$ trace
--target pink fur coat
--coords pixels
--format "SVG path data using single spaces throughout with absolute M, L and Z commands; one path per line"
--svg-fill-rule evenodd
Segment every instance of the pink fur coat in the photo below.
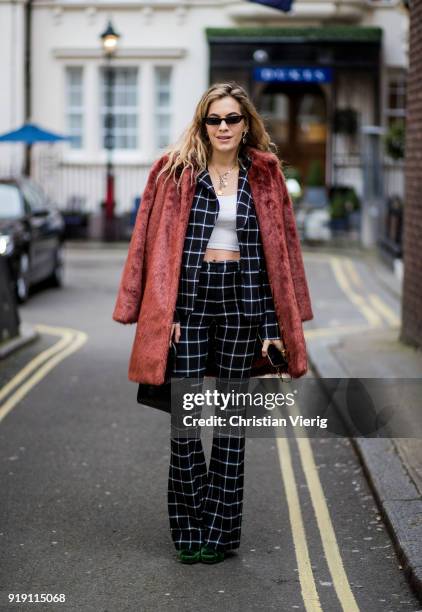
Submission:
M 195 182 L 191 183 L 191 170 L 184 171 L 179 194 L 173 180 L 169 179 L 164 184 L 164 174 L 156 181 L 157 174 L 167 159 L 164 155 L 153 164 L 146 185 L 132 235 L 112 318 L 123 324 L 138 323 L 129 362 L 128 377 L 131 381 L 158 385 L 163 383 L 174 311 L 177 297 L 180 269 L 185 235 L 195 190 Z M 298 378 L 307 372 L 307 357 L 302 322 L 313 318 L 312 310 L 292 205 L 276 155 L 249 147 L 248 153 L 252 160 L 248 177 L 260 230 L 269 281 L 272 288 L 274 305 L 284 344 L 288 352 L 289 372 L 292 377 Z M 259 356 L 254 359 L 251 376 L 273 372 L 266 358 Z M 211 364 L 208 374 L 214 374 Z

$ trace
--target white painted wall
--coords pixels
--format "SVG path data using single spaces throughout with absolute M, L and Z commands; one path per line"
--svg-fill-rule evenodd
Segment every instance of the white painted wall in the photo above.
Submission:
M 0 133 L 8 132 L 20 126 L 24 118 L 24 3 L 19 0 L 13 3 L 0 0 L 0 81 L 2 85 L 2 92 L 0 96 Z M 20 171 L 23 162 L 22 151 L 22 145 L 0 143 L 0 175 L 8 175 Z
M 321 25 L 340 16 L 343 23 L 381 26 L 384 31 L 383 57 L 386 66 L 406 66 L 407 13 L 397 0 L 378 2 L 375 9 L 367 0 L 333 1 L 295 0 L 293 12 L 289 15 L 242 0 L 231 2 L 219 0 L 192 0 L 188 5 L 172 0 L 161 0 L 151 4 L 129 0 L 111 2 L 100 0 L 94 4 L 78 0 L 34 0 L 32 53 L 33 69 L 33 119 L 44 127 L 61 132 L 65 131 L 64 71 L 67 65 L 83 65 L 85 70 L 85 97 L 86 145 L 83 151 L 72 150 L 68 145 L 36 145 L 34 149 L 35 175 L 63 207 L 70 195 L 84 195 L 89 210 L 96 211 L 103 196 L 105 152 L 100 149 L 98 108 L 99 88 L 98 68 L 104 64 L 99 37 L 110 17 L 121 36 L 115 64 L 125 66 L 137 65 L 140 70 L 139 92 L 140 102 L 139 129 L 139 149 L 135 151 L 115 151 L 114 160 L 117 168 L 118 212 L 130 209 L 134 196 L 141 192 L 150 165 L 160 153 L 153 147 L 153 97 L 152 82 L 154 65 L 173 65 L 174 71 L 172 140 L 176 139 L 190 121 L 195 105 L 208 83 L 208 47 L 204 31 L 206 27 L 235 27 L 241 25 Z M 0 82 L 8 84 L 6 96 L 0 96 L 0 130 L 4 131 L 18 126 L 23 120 L 23 0 L 13 3 L 0 1 Z M 370 85 L 362 82 L 359 87 L 352 87 L 353 104 L 366 116 L 370 107 Z M 20 163 L 20 148 L 0 145 L 0 169 Z M 355 181 L 360 169 L 350 167 L 349 178 Z M 346 83 L 339 91 L 340 97 L 348 98 Z M 346 143 L 338 141 L 335 149 L 340 152 Z
M 377 26 L 383 28 L 383 57 L 385 65 L 391 67 L 406 67 L 408 64 L 408 36 L 409 24 L 408 13 L 401 1 L 394 0 L 384 2 L 380 1 L 378 8 L 368 10 L 362 22 L 362 25 L 369 26 Z
M 65 128 L 64 74 L 66 65 L 83 65 L 85 72 L 85 98 L 86 146 L 81 152 L 63 144 L 55 148 L 61 152 L 64 167 L 51 175 L 52 164 L 45 164 L 42 159 L 46 153 L 45 148 L 37 152 L 36 172 L 40 181 L 54 190 L 52 194 L 61 206 L 65 205 L 71 186 L 77 183 L 69 177 L 77 175 L 69 167 L 79 171 L 81 189 L 86 196 L 88 210 L 97 210 L 104 193 L 104 166 L 106 154 L 101 148 L 99 140 L 99 70 L 104 64 L 99 36 L 110 17 L 117 32 L 121 33 L 118 51 L 113 61 L 114 66 L 138 66 L 140 111 L 138 136 L 139 148 L 133 151 L 114 151 L 113 158 L 117 169 L 118 213 L 127 210 L 132 206 L 134 196 L 140 194 L 149 166 L 162 152 L 154 148 L 153 127 L 153 67 L 159 65 L 171 65 L 173 69 L 173 106 L 172 141 L 176 140 L 190 121 L 197 102 L 208 84 L 208 47 L 204 31 L 205 25 L 229 26 L 230 22 L 216 6 L 200 5 L 185 10 L 176 4 L 155 8 L 151 11 L 134 6 L 111 11 L 103 7 L 91 9 L 63 3 L 61 9 L 46 2 L 38 2 L 34 14 L 33 64 L 34 78 L 33 101 L 37 121 L 51 129 L 63 132 Z

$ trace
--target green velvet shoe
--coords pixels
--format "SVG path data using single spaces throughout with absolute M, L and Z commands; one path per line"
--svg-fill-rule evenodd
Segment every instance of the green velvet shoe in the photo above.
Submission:
M 182 563 L 191 564 L 199 562 L 201 559 L 201 552 L 200 550 L 196 551 L 193 551 L 188 549 L 184 549 L 179 551 L 178 552 L 178 557 L 179 559 Z
M 200 552 L 201 562 L 210 564 L 217 563 L 223 561 L 225 557 L 225 553 L 222 551 L 218 551 L 207 546 L 203 546 Z

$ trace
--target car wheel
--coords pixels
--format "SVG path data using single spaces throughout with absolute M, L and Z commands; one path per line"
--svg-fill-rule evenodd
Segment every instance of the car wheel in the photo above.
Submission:
M 26 253 L 22 253 L 19 259 L 19 263 L 18 274 L 16 280 L 16 291 L 17 299 L 19 303 L 24 303 L 28 299 L 29 293 L 29 255 Z
M 64 253 L 63 246 L 59 245 L 56 251 L 55 256 L 55 263 L 53 272 L 50 278 L 51 285 L 55 287 L 63 287 L 64 271 Z

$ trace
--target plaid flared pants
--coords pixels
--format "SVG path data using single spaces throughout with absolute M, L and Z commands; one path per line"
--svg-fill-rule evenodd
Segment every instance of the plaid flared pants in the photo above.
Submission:
M 243 499 L 245 439 L 244 434 L 216 435 L 215 430 L 208 471 L 200 436 L 188 438 L 172 436 L 168 485 L 168 507 L 171 536 L 177 550 L 185 549 L 198 550 L 203 544 L 222 552 L 238 548 L 240 543 Z M 258 339 L 258 323 L 246 319 L 240 310 L 241 298 L 241 281 L 239 261 L 226 260 L 222 262 L 203 262 L 200 273 L 198 291 L 193 311 L 188 315 L 180 316 L 181 336 L 177 346 L 177 356 L 173 376 L 203 380 L 208 353 L 209 331 L 213 325 L 217 380 L 248 379 Z

